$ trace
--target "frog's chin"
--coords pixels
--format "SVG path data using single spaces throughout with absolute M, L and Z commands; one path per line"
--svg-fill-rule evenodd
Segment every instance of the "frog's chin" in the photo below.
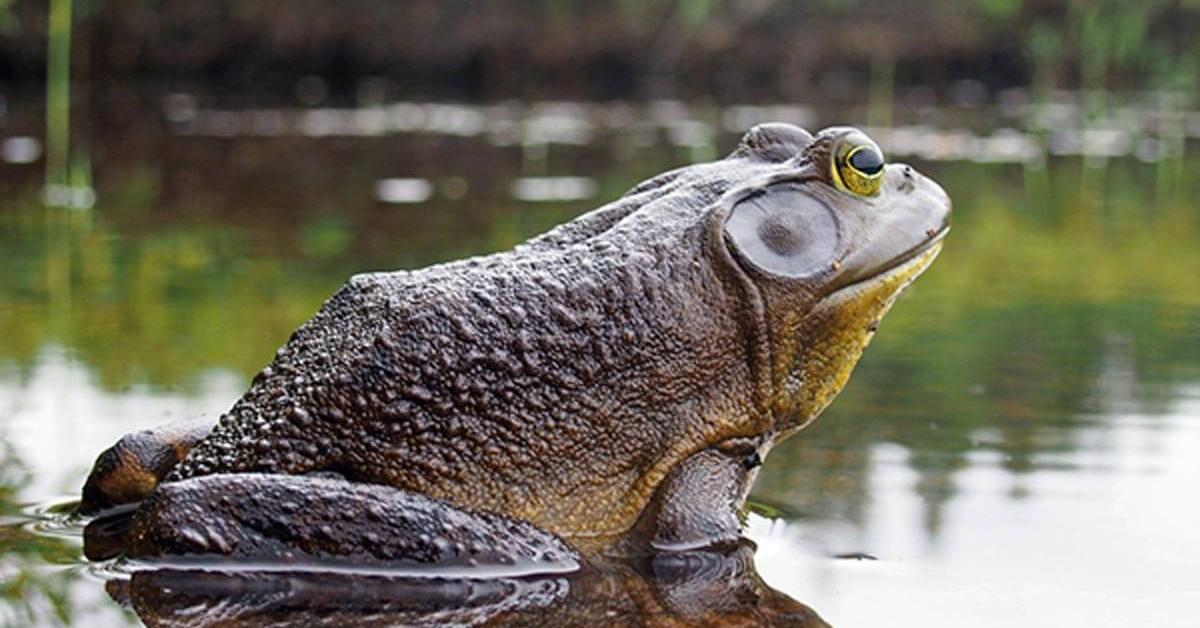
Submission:
M 808 340 L 799 350 L 790 373 L 785 382 L 776 416 L 786 417 L 776 431 L 778 441 L 810 424 L 834 399 L 846 383 L 859 359 L 872 338 L 881 319 L 890 309 L 899 294 L 933 263 L 942 248 L 942 238 L 935 238 L 927 246 L 913 255 L 907 256 L 881 273 L 838 289 L 820 301 L 807 318 L 803 337 Z

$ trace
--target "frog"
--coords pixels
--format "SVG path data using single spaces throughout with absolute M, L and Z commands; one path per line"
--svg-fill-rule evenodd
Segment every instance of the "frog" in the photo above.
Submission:
M 84 485 L 81 513 L 130 512 L 129 540 L 118 549 L 137 559 L 192 556 L 289 563 L 318 559 L 399 568 L 576 570 L 591 556 L 631 556 L 718 546 L 740 539 L 745 500 L 772 447 L 810 425 L 838 395 L 897 296 L 935 261 L 950 227 L 951 200 L 943 188 L 908 164 L 888 162 L 878 144 L 857 127 L 833 126 L 815 133 L 781 122 L 750 128 L 726 158 L 676 168 L 641 182 L 617 199 L 506 250 L 421 269 L 356 274 L 287 340 L 238 401 L 216 421 L 171 425 L 127 435 L 99 456 Z

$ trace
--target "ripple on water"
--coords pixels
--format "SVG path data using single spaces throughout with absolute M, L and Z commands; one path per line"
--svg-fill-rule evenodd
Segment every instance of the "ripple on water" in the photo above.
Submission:
M 62 538 L 81 541 L 86 520 L 76 515 L 74 511 L 78 504 L 78 499 L 61 497 L 21 506 L 15 515 L 0 517 L 0 527 L 22 529 L 40 536 Z

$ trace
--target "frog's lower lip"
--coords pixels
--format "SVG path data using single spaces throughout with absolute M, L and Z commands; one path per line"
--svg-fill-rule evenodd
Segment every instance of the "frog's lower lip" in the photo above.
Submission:
M 946 236 L 950 230 L 948 223 L 923 242 L 894 258 L 889 262 L 865 276 L 843 285 L 837 286 L 831 291 L 830 296 L 850 291 L 861 286 L 875 282 L 896 272 L 904 272 L 910 266 L 921 266 L 909 273 L 914 278 L 922 272 L 930 265 L 939 251 Z
M 904 265 L 928 251 L 936 247 L 940 247 L 950 230 L 950 226 L 946 224 L 940 230 L 933 234 L 926 240 L 893 260 L 892 262 L 875 273 L 871 276 L 879 276 L 887 273 L 894 269 Z

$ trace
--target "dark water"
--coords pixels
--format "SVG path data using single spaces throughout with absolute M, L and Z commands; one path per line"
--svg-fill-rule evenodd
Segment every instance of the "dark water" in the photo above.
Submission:
M 731 618 L 804 624 L 817 615 L 836 626 L 1187 625 L 1200 596 L 1200 503 L 1200 186 L 1186 161 L 1197 113 L 1166 126 L 1153 108 L 1131 107 L 1085 125 L 1071 106 L 1009 105 L 986 111 L 917 112 L 875 135 L 948 188 L 955 201 L 955 225 L 941 259 L 898 303 L 843 394 L 815 426 L 772 452 L 756 487 L 747 531 L 758 552 L 695 557 L 692 565 L 640 565 L 582 580 L 476 586 L 471 599 L 521 625 L 553 617 L 697 619 L 710 603 L 740 600 Z M 382 580 L 355 586 L 309 576 L 263 582 L 163 574 L 129 578 L 79 558 L 80 535 L 53 505 L 75 494 L 96 453 L 127 431 L 226 409 L 287 336 L 352 272 L 409 267 L 500 249 L 618 195 L 640 179 L 675 165 L 715 157 L 732 146 L 738 130 L 760 119 L 786 118 L 816 127 L 863 116 L 796 107 L 699 109 L 678 105 L 504 105 L 477 107 L 405 104 L 352 111 L 211 110 L 179 95 L 110 106 L 98 98 L 84 139 L 94 174 L 95 206 L 85 210 L 42 207 L 40 146 L 19 138 L 40 135 L 38 108 L 10 102 L 0 125 L 0 571 L 0 625 L 121 625 L 185 611 L 191 621 L 219 618 L 229 590 L 254 591 L 260 606 L 284 592 L 307 591 L 292 607 L 274 606 L 251 618 L 262 622 L 298 605 L 380 623 L 413 621 L 402 601 L 463 594 Z M 835 558 L 866 553 L 878 560 Z

